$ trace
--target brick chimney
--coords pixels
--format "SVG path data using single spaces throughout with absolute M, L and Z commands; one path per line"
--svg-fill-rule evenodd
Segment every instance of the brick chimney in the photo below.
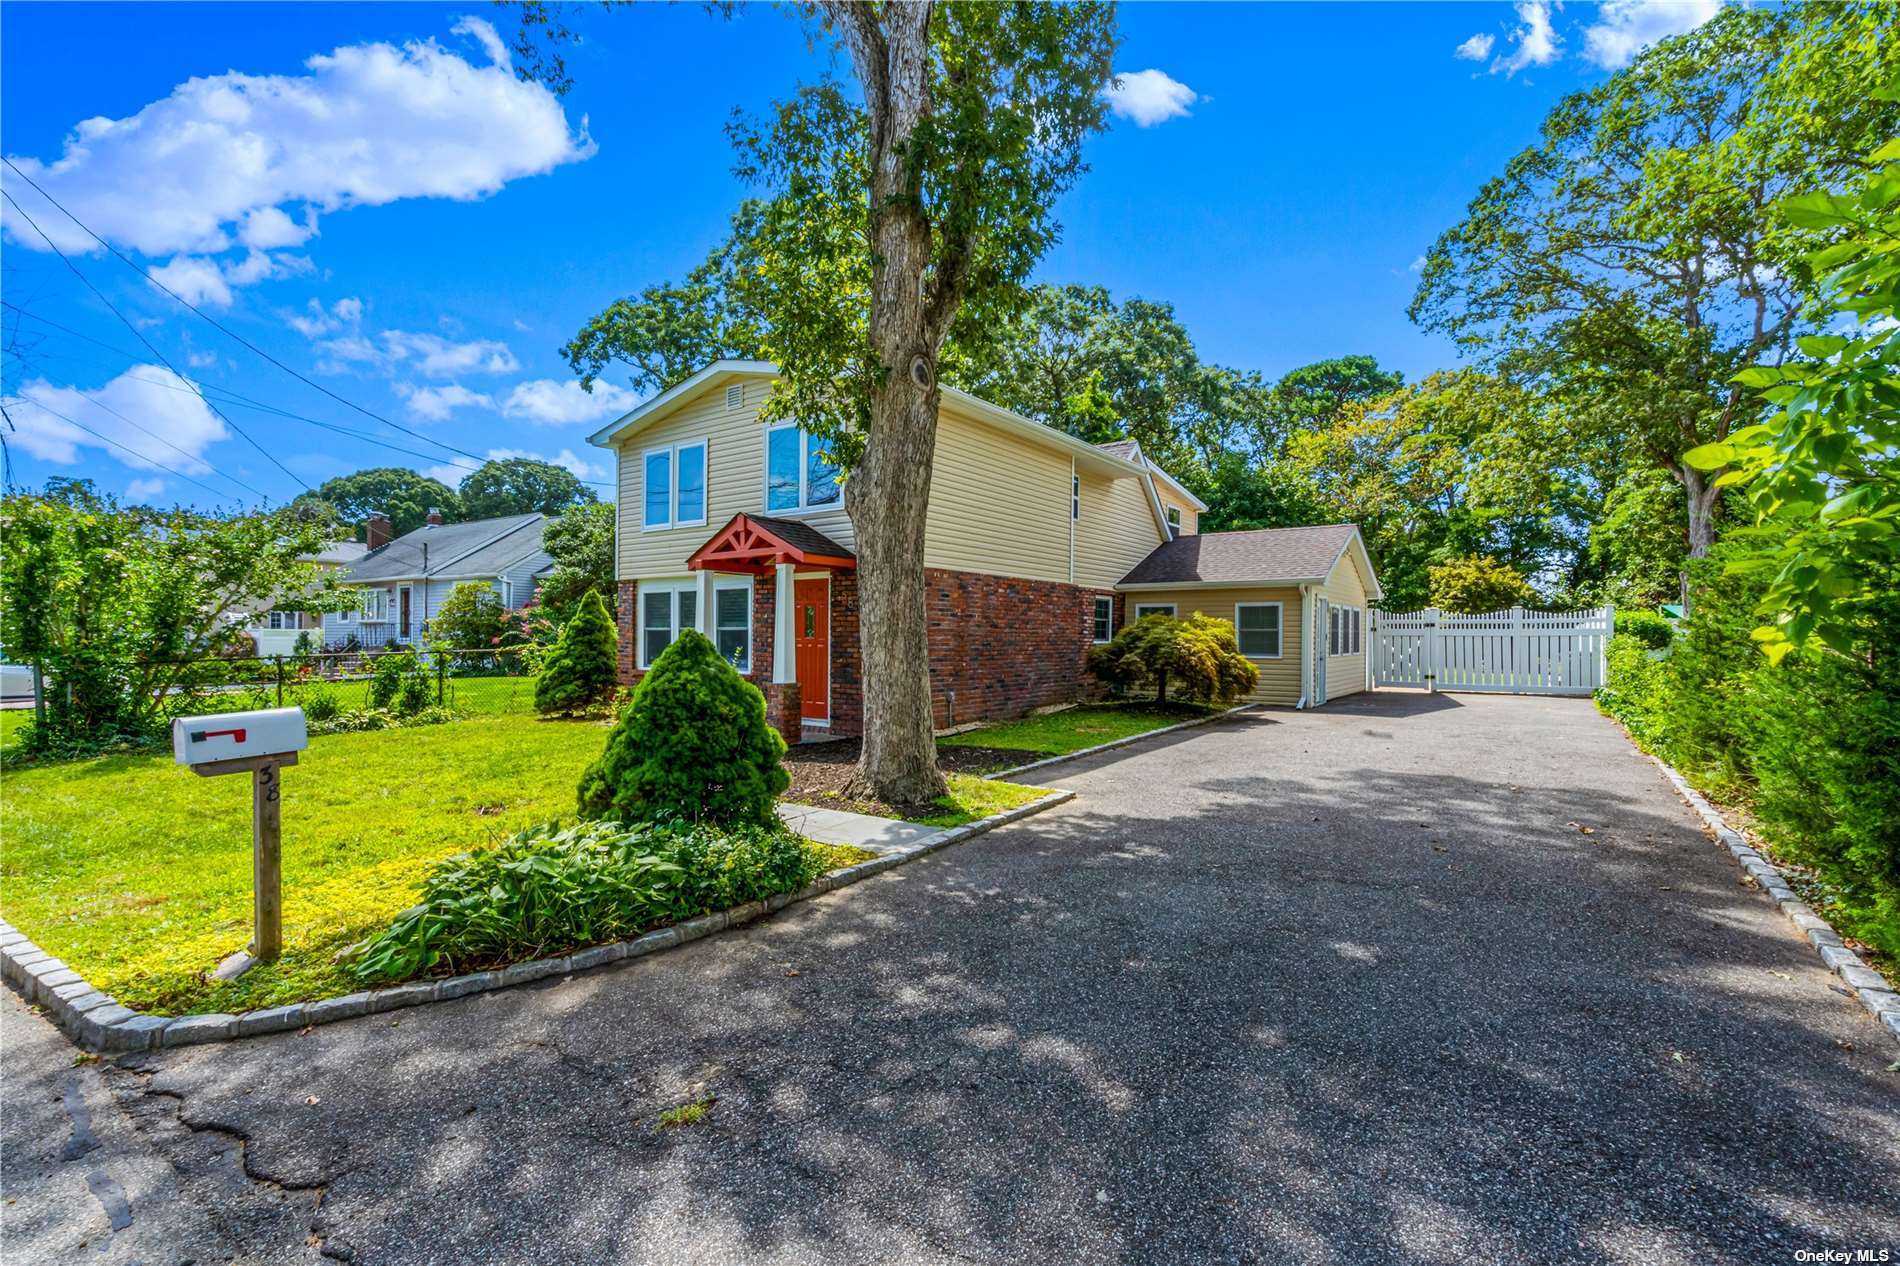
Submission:
M 433 526 L 438 526 L 442 525 L 444 521 L 442 513 L 438 507 L 431 507 L 426 516 L 426 524 Z
M 375 550 L 388 543 L 393 537 L 392 523 L 389 517 L 381 511 L 374 511 L 367 516 L 365 524 L 366 542 L 369 550 Z

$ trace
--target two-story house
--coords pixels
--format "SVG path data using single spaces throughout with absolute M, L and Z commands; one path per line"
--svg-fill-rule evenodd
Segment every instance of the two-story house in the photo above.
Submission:
M 1235 622 L 1242 651 L 1262 666 L 1259 702 L 1309 705 L 1364 687 L 1363 608 L 1379 589 L 1358 531 L 1351 525 L 1201 535 L 1197 518 L 1204 505 L 1128 440 L 1098 447 L 952 388 L 943 390 L 924 553 L 933 711 L 938 727 L 1011 716 L 1089 696 L 1088 649 L 1149 610 L 1204 611 Z M 635 681 L 684 628 L 698 629 L 765 692 L 774 724 L 794 740 L 805 726 L 853 735 L 862 729 L 854 528 L 823 442 L 792 424 L 764 424 L 758 413 L 777 371 L 767 362 L 721 360 L 643 403 L 590 438 L 618 459 L 617 571 L 623 679 Z

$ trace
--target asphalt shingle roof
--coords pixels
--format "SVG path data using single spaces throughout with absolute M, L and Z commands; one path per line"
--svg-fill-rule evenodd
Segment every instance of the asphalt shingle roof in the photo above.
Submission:
M 1283 582 L 1326 577 L 1357 529 L 1351 524 L 1321 526 L 1207 533 L 1183 536 L 1160 545 L 1123 578 L 1121 584 Z
M 854 558 L 852 552 L 803 521 L 759 515 L 748 515 L 749 520 L 805 553 Z
M 424 574 L 423 547 L 427 545 L 428 575 L 495 575 L 525 556 L 540 550 L 544 515 L 535 513 L 442 525 L 426 525 L 391 541 L 347 568 L 340 579 L 358 583 Z
M 1095 447 L 1115 457 L 1132 460 L 1138 445 L 1136 440 L 1122 440 L 1097 444 Z

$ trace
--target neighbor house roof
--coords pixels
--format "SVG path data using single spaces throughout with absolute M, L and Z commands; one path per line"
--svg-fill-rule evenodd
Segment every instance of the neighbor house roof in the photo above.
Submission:
M 1282 584 L 1323 582 L 1348 549 L 1358 549 L 1370 592 L 1376 597 L 1377 584 L 1356 525 L 1343 524 L 1323 526 L 1189 534 L 1159 545 L 1119 582 L 1123 586 Z
M 344 565 L 352 563 L 362 558 L 368 552 L 368 546 L 362 542 L 352 541 L 339 541 L 331 544 L 312 556 L 312 560 L 320 564 Z
M 536 566 L 547 565 L 541 546 L 545 515 L 532 513 L 451 524 L 424 525 L 369 553 L 347 568 L 339 579 L 349 584 L 424 578 L 480 578 L 496 576 L 532 555 L 542 555 Z

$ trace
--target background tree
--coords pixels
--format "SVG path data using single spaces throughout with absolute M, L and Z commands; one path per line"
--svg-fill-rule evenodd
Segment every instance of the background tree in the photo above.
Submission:
M 120 505 L 85 481 L 53 481 L 44 495 L 12 494 L 0 502 L 0 644 L 10 662 L 37 663 L 58 685 L 48 692 L 46 725 L 35 725 L 26 742 L 29 750 L 52 751 L 153 736 L 173 692 L 196 681 L 190 661 L 241 650 L 246 615 L 288 599 L 312 610 L 339 609 L 346 600 L 331 577 L 306 559 L 334 540 L 326 525 L 287 511 L 226 516 Z
M 586 592 L 573 619 L 569 620 L 555 646 L 542 665 L 535 684 L 535 706 L 542 713 L 573 713 L 610 698 L 617 687 L 617 628 L 599 591 Z
M 781 370 L 762 412 L 769 418 L 795 420 L 828 440 L 847 473 L 844 502 L 857 530 L 865 734 L 855 792 L 907 804 L 942 792 L 932 733 L 923 591 L 923 541 L 940 398 L 939 363 L 954 327 L 993 329 L 1021 305 L 1027 274 L 1057 236 L 1052 205 L 1082 172 L 1081 145 L 1103 123 L 1114 41 L 1114 8 L 1105 4 L 873 5 L 839 2 L 813 6 L 818 31 L 844 44 L 862 99 L 829 82 L 802 90 L 765 116 L 733 125 L 739 172 L 763 193 L 744 209 L 743 264 L 721 275 L 738 302 L 725 304 L 757 315 L 761 352 Z M 699 310 L 692 296 L 669 290 L 664 308 L 684 320 Z
M 1597 408 L 1563 414 L 1571 422 L 1613 427 L 1619 444 L 1669 474 L 1683 489 L 1690 555 L 1702 556 L 1716 538 L 1718 473 L 1685 464 L 1681 454 L 1753 420 L 1757 407 L 1731 378 L 1745 365 L 1781 354 L 1801 328 L 1812 238 L 1776 223 L 1769 209 L 1798 188 L 1838 189 L 1893 124 L 1894 108 L 1868 95 L 1890 80 L 1900 49 L 1880 4 L 1773 9 L 1728 8 L 1698 30 L 1657 43 L 1600 86 L 1564 99 L 1545 120 L 1542 143 L 1519 154 L 1471 201 L 1465 221 L 1443 235 L 1430 250 L 1410 314 L 1428 329 L 1444 332 L 1521 378 L 1595 401 Z
M 394 534 L 401 535 L 422 526 L 430 509 L 440 509 L 446 522 L 463 519 L 461 500 L 456 492 L 441 482 L 405 468 L 372 468 L 327 480 L 312 494 L 303 494 L 291 504 L 302 513 L 321 513 L 317 503 L 333 508 L 339 521 L 356 529 L 358 539 L 362 539 L 362 525 L 371 513 L 380 511 L 391 517 Z
M 1488 556 L 1469 556 L 1434 565 L 1430 569 L 1430 597 L 1432 606 L 1444 611 L 1459 613 L 1485 613 L 1517 607 L 1535 607 L 1539 605 L 1537 592 L 1523 575 L 1502 561 Z
M 464 478 L 459 489 L 464 517 L 471 520 L 531 513 L 558 515 L 571 507 L 596 501 L 596 495 L 570 471 L 562 467 L 536 460 L 518 458 L 487 462 Z
M 611 601 L 615 591 L 615 507 L 612 503 L 590 502 L 567 509 L 544 527 L 543 547 L 554 560 L 555 566 L 541 587 L 538 598 L 542 605 L 558 610 L 570 609 L 591 591 Z

